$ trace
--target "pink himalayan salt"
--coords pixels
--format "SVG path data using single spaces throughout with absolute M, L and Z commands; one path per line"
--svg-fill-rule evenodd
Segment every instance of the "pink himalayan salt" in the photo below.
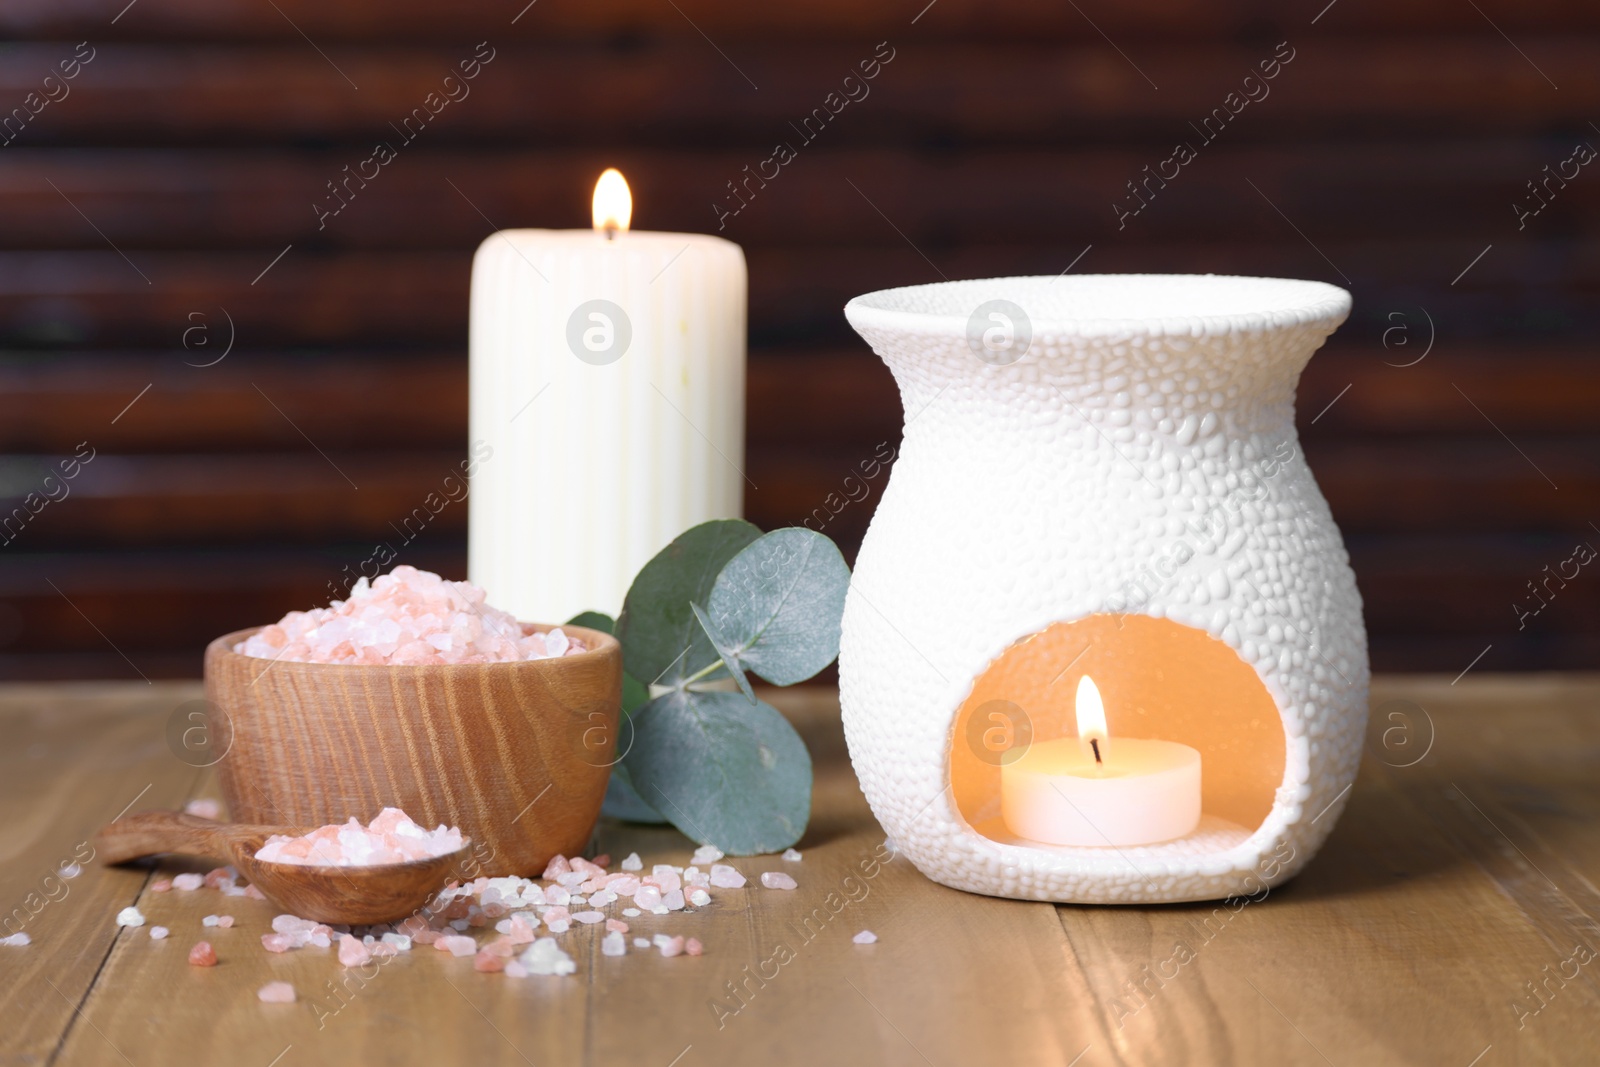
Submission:
M 364 965 L 372 960 L 372 953 L 360 939 L 352 935 L 346 935 L 339 940 L 338 957 L 341 964 L 347 968 Z
M 168 928 L 158 925 L 150 928 L 149 935 L 153 940 L 161 940 L 166 938 L 170 932 Z
M 474 960 L 474 970 L 481 972 L 499 972 L 504 970 L 508 962 L 505 957 L 491 952 L 486 948 L 476 953 Z
M 266 898 L 259 888 L 252 884 L 244 886 L 243 895 L 249 898 L 265 902 Z
M 220 801 L 210 798 L 197 798 L 187 802 L 184 809 L 185 813 L 207 819 L 216 820 L 220 818 L 222 810 Z
M 686 945 L 686 939 L 680 935 L 667 939 L 665 943 L 660 945 L 660 952 L 663 957 L 675 957 L 684 953 Z
M 231 866 L 214 868 L 204 876 L 204 885 L 208 888 L 219 889 L 236 881 L 238 872 Z
M 171 879 L 156 879 L 150 886 L 151 891 L 155 893 L 164 893 L 170 891 L 173 884 Z
M 602 875 L 606 873 L 606 869 L 609 865 L 611 858 L 609 854 L 599 854 L 591 862 L 597 873 Z
M 295 990 L 288 982 L 276 981 L 267 983 L 258 990 L 258 997 L 262 1002 L 271 1003 L 293 1003 L 296 999 Z
M 261 939 L 263 947 L 269 952 L 280 953 L 287 952 L 291 947 L 295 947 L 288 935 L 277 933 L 262 935 Z
M 568 860 L 563 856 L 557 853 L 547 864 L 541 878 L 547 880 L 555 880 L 560 876 L 571 872 L 571 867 Z
M 608 918 L 605 922 L 606 928 L 608 932 L 623 933 L 627 933 L 629 929 L 629 925 L 625 922 L 621 920 Z
M 572 920 L 584 924 L 595 924 L 604 921 L 606 917 L 603 913 L 598 911 L 589 910 L 576 912 L 571 915 Z
M 459 850 L 464 846 L 459 828 L 441 826 L 432 832 L 424 830 L 399 809 L 386 808 L 364 828 L 353 816 L 346 824 L 323 826 L 302 837 L 271 836 L 255 855 L 261 861 L 318 866 L 369 866 L 407 862 L 435 857 Z
M 363 575 L 345 601 L 334 601 L 330 607 L 291 613 L 237 645 L 233 651 L 249 656 L 307 662 L 384 665 L 505 662 L 549 658 L 585 652 L 585 645 L 557 628 L 546 633 L 525 633 L 512 615 L 486 605 L 484 590 L 467 582 L 450 582 L 432 573 L 403 564 L 369 585 Z
M 742 888 L 746 883 L 745 877 L 732 866 L 720 864 L 716 864 L 711 867 L 710 876 L 710 883 L 712 887 L 727 888 Z
M 761 884 L 768 889 L 785 890 L 793 890 L 797 888 L 797 884 L 794 878 L 782 872 L 769 872 L 761 873 Z
M 505 975 L 510 978 L 524 978 L 528 976 L 529 972 L 526 966 L 516 960 L 511 960 L 505 964 L 504 969 Z
M 204 941 L 198 941 L 188 952 L 188 963 L 194 966 L 209 967 L 217 965 L 217 957 L 211 943 Z
M 856 944 L 870 944 L 875 943 L 878 939 L 875 933 L 869 930 L 861 930 L 853 936 L 852 941 Z
M 529 944 L 535 939 L 534 928 L 527 920 L 520 915 L 513 915 L 509 920 L 509 925 L 506 935 L 513 944 Z
M 443 936 L 435 944 L 435 948 L 447 951 L 453 956 L 460 957 L 476 954 L 477 944 L 473 938 L 463 935 Z
M 634 900 L 637 907 L 646 910 L 653 909 L 661 904 L 661 892 L 658 887 L 650 885 L 641 885 L 634 895 Z
M 175 876 L 172 880 L 172 888 L 182 891 L 194 891 L 200 889 L 204 883 L 204 876 L 197 873 L 185 873 Z
M 686 939 L 684 946 L 684 953 L 689 956 L 694 957 L 702 956 L 704 950 L 702 944 L 698 938 L 690 937 Z
M 218 915 L 216 925 L 221 928 L 231 928 L 234 924 L 234 917 L 230 915 Z

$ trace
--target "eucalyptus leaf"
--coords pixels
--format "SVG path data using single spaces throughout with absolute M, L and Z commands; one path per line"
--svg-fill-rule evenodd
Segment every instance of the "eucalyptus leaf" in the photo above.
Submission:
M 810 678 L 838 657 L 840 624 L 850 577 L 849 569 L 834 543 L 828 537 L 799 526 L 772 531 L 751 542 L 728 561 L 717 577 L 705 609 L 728 652 L 723 657 L 777 685 L 789 685 Z
M 572 617 L 565 625 L 579 626 L 601 631 L 609 635 L 614 635 L 615 629 L 615 623 L 612 617 L 604 613 L 593 611 L 584 611 Z
M 787 720 L 771 705 L 732 692 L 677 690 L 652 699 L 635 718 L 636 740 L 624 762 L 637 793 L 690 838 L 732 854 L 749 855 L 779 851 L 800 840 L 810 813 L 812 764 L 804 744 Z
M 717 631 L 704 609 L 698 604 L 691 603 L 691 607 L 697 620 L 740 690 L 746 698 L 752 701 L 756 699 L 752 688 L 744 671 L 740 665 L 737 653 Z
M 694 617 L 690 603 L 705 603 L 726 563 L 762 535 L 758 528 L 744 520 L 730 519 L 702 523 L 679 536 L 645 565 L 630 586 L 615 634 L 622 643 L 626 671 L 645 684 L 678 685 L 700 671 L 719 662 L 719 656 Z
M 634 788 L 625 766 L 619 763 L 611 768 L 611 775 L 602 807 L 602 815 L 631 822 L 657 824 L 666 824 L 668 820 L 642 799 Z

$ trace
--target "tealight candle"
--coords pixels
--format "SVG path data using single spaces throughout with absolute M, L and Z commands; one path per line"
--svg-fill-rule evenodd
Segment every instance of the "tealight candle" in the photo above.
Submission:
M 1075 703 L 1079 735 L 1032 744 L 1020 758 L 1001 766 L 1002 818 L 1009 831 L 1023 838 L 1047 844 L 1078 846 L 1130 846 L 1151 844 L 1182 837 L 1196 830 L 1201 816 L 1201 759 L 1197 749 L 1172 741 L 1109 737 L 1101 696 L 1087 675 L 1080 680 Z

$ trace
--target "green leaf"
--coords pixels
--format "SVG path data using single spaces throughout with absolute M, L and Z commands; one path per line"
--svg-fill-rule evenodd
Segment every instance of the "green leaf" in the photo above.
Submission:
M 743 667 L 778 685 L 789 685 L 812 677 L 838 656 L 841 618 L 851 573 L 834 543 L 826 536 L 798 526 L 772 531 L 746 546 L 724 566 L 711 591 L 707 612 L 728 653 Z
M 647 684 L 678 685 L 696 672 L 719 662 L 718 654 L 695 621 L 690 602 L 705 603 L 725 563 L 762 535 L 757 527 L 741 519 L 709 521 L 686 531 L 654 557 L 637 575 L 628 592 L 615 634 L 622 643 L 625 668 L 634 677 Z
M 625 766 L 619 763 L 613 766 L 602 808 L 602 815 L 632 822 L 658 824 L 668 823 L 667 819 L 643 800 L 634 788 Z
M 565 625 L 579 626 L 601 631 L 609 635 L 614 635 L 615 629 L 615 623 L 611 616 L 595 611 L 584 611 L 572 617 Z
M 722 662 L 735 681 L 739 689 L 748 700 L 755 701 L 755 695 L 746 675 L 739 662 L 737 653 L 717 631 L 703 608 L 698 604 L 692 602 L 691 607 L 700 626 L 721 658 Z
M 677 690 L 655 698 L 635 717 L 636 740 L 625 762 L 636 792 L 694 841 L 715 846 L 730 854 L 749 855 L 778 851 L 800 840 L 809 817 L 812 785 L 812 760 L 797 733 L 775 708 L 737 693 Z

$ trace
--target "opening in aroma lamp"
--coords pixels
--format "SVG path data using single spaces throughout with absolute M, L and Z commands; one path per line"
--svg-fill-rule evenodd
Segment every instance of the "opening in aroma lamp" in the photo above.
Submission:
M 1151 846 L 1190 854 L 1227 850 L 1244 840 L 1266 820 L 1283 777 L 1287 746 L 1279 708 L 1255 670 L 1227 645 L 1203 631 L 1168 620 L 1142 615 L 1099 614 L 1054 625 L 1012 644 L 983 671 L 957 713 L 949 753 L 949 774 L 957 809 L 974 831 L 999 842 L 1056 851 L 1083 852 L 1083 847 L 1042 844 L 1016 836 L 1001 819 L 1001 767 L 1019 757 L 1028 745 L 1078 735 L 1074 698 L 1081 678 L 1091 676 L 1103 698 L 1109 738 L 1140 738 L 1180 742 L 1200 751 L 1202 821 L 1188 837 Z

